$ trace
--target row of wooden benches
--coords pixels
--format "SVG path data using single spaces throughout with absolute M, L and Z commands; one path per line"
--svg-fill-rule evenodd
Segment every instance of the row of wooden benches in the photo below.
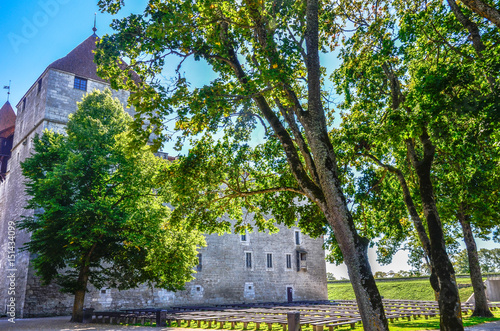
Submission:
M 338 326 L 349 325 L 354 328 L 356 323 L 362 322 L 355 301 L 338 301 L 328 303 L 324 302 L 314 305 L 307 304 L 295 305 L 282 304 L 276 305 L 244 305 L 219 307 L 209 310 L 209 307 L 192 308 L 174 311 L 169 311 L 157 309 L 139 309 L 125 310 L 118 312 L 93 312 L 93 322 L 102 323 L 118 323 L 164 326 L 169 325 L 174 321 L 179 327 L 184 320 L 190 327 L 194 323 L 199 327 L 205 322 L 209 328 L 215 327 L 221 329 L 228 324 L 233 330 L 240 323 L 246 330 L 251 322 L 255 330 L 259 330 L 262 325 L 267 325 L 267 330 L 272 330 L 272 324 L 277 324 L 287 331 L 287 315 L 292 309 L 301 313 L 300 324 L 312 326 L 314 331 L 322 331 L 327 328 L 331 331 Z M 431 302 L 396 300 L 384 300 L 384 305 L 389 322 L 402 318 L 409 319 L 422 317 L 429 318 L 439 314 L 437 303 Z M 463 310 L 465 314 L 474 307 L 464 303 Z M 499 305 L 490 305 L 494 309 L 500 307 Z

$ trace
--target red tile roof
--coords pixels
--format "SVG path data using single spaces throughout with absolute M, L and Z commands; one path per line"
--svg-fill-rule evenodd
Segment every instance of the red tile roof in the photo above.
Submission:
M 94 62 L 94 51 L 96 48 L 96 42 L 100 38 L 94 34 L 80 44 L 64 57 L 54 62 L 47 67 L 47 69 L 53 68 L 67 72 L 83 78 L 88 78 L 107 83 L 109 83 L 109 81 L 104 80 L 97 75 L 97 66 Z M 139 76 L 133 71 L 131 71 L 133 81 L 139 82 L 140 80 Z M 121 59 L 120 68 L 125 69 L 128 65 Z
M 15 127 L 16 115 L 13 109 L 8 101 L 1 107 L 0 112 L 0 137 L 3 137 L 4 134 L 10 135 L 9 132 L 12 131 L 7 129 L 12 129 Z
M 97 67 L 93 61 L 95 57 L 93 52 L 96 48 L 96 42 L 99 38 L 93 34 L 80 44 L 64 57 L 54 62 L 48 66 L 48 69 L 52 68 L 71 73 L 83 78 L 89 78 L 103 82 L 107 82 L 96 75 Z

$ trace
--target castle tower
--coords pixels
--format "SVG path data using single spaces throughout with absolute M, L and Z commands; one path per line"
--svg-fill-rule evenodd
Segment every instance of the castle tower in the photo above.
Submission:
M 289 229 L 279 225 L 280 233 L 272 234 L 255 232 L 244 235 L 231 234 L 206 236 L 207 246 L 200 250 L 200 263 L 197 269 L 196 279 L 186 285 L 186 290 L 175 293 L 145 286 L 125 291 L 104 288 L 100 289 L 91 288 L 86 297 L 85 306 L 101 310 L 107 310 L 136 307 L 166 307 L 175 305 L 210 304 L 298 300 L 327 300 L 326 268 L 322 239 L 314 240 L 300 233 L 298 228 Z M 3 190 L 0 190 L 0 203 L 4 200 L 4 208 L 0 210 L 0 313 L 9 312 L 9 305 L 14 302 L 15 318 L 25 317 L 70 314 L 73 303 L 73 296 L 61 294 L 56 285 L 42 286 L 30 264 L 29 252 L 19 250 L 30 238 L 30 233 L 12 229 L 12 225 L 23 216 L 32 216 L 34 211 L 24 209 L 27 199 L 24 190 L 23 179 L 20 163 L 32 153 L 32 139 L 37 134 L 41 135 L 45 129 L 62 131 L 67 123 L 68 115 L 76 111 L 78 103 L 87 91 L 109 89 L 109 84 L 97 76 L 93 53 L 97 37 L 94 33 L 64 57 L 49 65 L 17 104 L 17 114 L 10 161 Z M 113 95 L 125 105 L 130 93 L 126 91 L 113 91 Z
M 30 233 L 16 229 L 15 236 L 9 236 L 9 225 L 19 220 L 21 216 L 32 216 L 34 211 L 24 209 L 27 200 L 20 163 L 32 153 L 32 140 L 36 134 L 41 135 L 45 129 L 62 132 L 68 120 L 68 115 L 76 111 L 77 104 L 87 92 L 109 88 L 109 84 L 96 75 L 96 65 L 93 61 L 93 52 L 97 38 L 94 33 L 85 40 L 64 57 L 49 65 L 24 95 L 17 105 L 17 114 L 12 142 L 11 156 L 7 177 L 0 195 L 0 201 L 4 201 L 3 207 L 0 211 L 0 297 L 1 314 L 12 297 L 16 305 L 16 318 L 37 314 L 29 307 L 39 305 L 40 315 L 49 314 L 62 314 L 67 312 L 67 308 L 72 306 L 71 298 L 60 294 L 54 286 L 44 287 L 42 292 L 36 290 L 42 289 L 29 264 L 29 253 L 20 249 L 30 238 Z M 125 105 L 130 94 L 125 91 L 114 91 L 113 96 L 118 98 Z M 6 280 L 7 275 L 15 275 L 15 281 Z M 15 290 L 10 290 L 10 283 L 15 283 Z M 15 259 L 7 258 L 15 254 Z

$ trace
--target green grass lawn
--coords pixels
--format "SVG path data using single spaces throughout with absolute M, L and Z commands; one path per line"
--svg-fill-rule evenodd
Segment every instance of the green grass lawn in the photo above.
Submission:
M 409 321 L 405 320 L 400 320 L 389 324 L 390 331 L 404 331 L 437 330 L 439 329 L 439 317 L 425 319 L 422 317 L 418 319 Z M 480 318 L 464 316 L 463 320 L 465 327 L 496 320 L 500 320 L 500 310 L 493 311 L 495 318 Z M 282 331 L 282 327 L 277 324 L 272 324 L 272 330 L 268 330 L 266 324 L 261 324 L 259 331 Z M 348 325 L 334 329 L 337 331 L 343 331 L 352 330 L 359 331 L 363 330 L 362 326 L 359 322 L 355 329 L 351 329 Z M 255 327 L 254 323 L 249 323 L 246 330 L 254 330 Z M 313 331 L 312 327 L 303 326 L 301 331 Z M 238 323 L 235 328 L 237 330 L 243 330 L 243 327 L 242 323 Z M 208 329 L 208 324 L 203 322 L 200 329 Z M 230 330 L 230 323 L 225 323 L 224 330 Z M 182 327 L 187 328 L 188 324 L 184 322 L 179 326 Z M 216 328 L 213 324 L 211 329 L 219 329 L 218 323 Z M 190 328 L 196 328 L 194 323 Z M 175 322 L 171 326 L 178 326 Z

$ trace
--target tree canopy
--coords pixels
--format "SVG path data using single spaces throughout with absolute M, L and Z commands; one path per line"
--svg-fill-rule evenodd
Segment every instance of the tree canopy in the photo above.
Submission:
M 310 234 L 332 233 L 331 245 L 337 248 L 336 256 L 346 262 L 365 328 L 384 330 L 388 328 L 380 297 L 367 261 L 366 250 L 370 240 L 381 236 L 389 257 L 397 248 L 412 224 L 431 265 L 433 287 L 439 296 L 443 330 L 462 330 L 454 271 L 446 251 L 446 226 L 440 214 L 454 208 L 458 200 L 450 197 L 460 194 L 466 200 L 467 185 L 459 187 L 448 167 L 452 166 L 443 156 L 451 156 L 460 168 L 464 163 L 473 168 L 470 147 L 498 136 L 495 119 L 498 115 L 498 32 L 496 26 L 455 2 L 390 1 L 218 1 L 149 0 L 144 12 L 112 22 L 116 33 L 102 38 L 96 56 L 102 77 L 110 79 L 114 88 L 127 88 L 135 92 L 129 100 L 141 114 L 135 119 L 135 129 L 147 138 L 153 130 L 157 133 L 157 148 L 176 131 L 178 147 L 187 141 L 191 144 L 190 152 L 169 168 L 175 180 L 170 191 L 175 205 L 174 219 L 185 218 L 207 231 L 227 230 L 229 224 L 219 217 L 226 213 L 237 221 L 237 231 L 246 226 L 245 210 L 254 213 L 259 228 L 273 228 L 272 221 L 292 224 L 297 221 Z M 331 77 L 342 97 L 340 105 L 342 125 L 338 128 L 334 125 L 335 114 L 326 89 L 327 69 L 320 65 L 320 53 L 340 51 L 340 67 Z M 204 86 L 191 86 L 181 72 L 189 57 L 205 61 L 216 74 L 216 78 Z M 100 0 L 101 9 L 115 14 L 124 4 L 123 0 Z M 176 76 L 170 81 L 161 80 L 161 72 L 176 58 Z M 434 182 L 444 180 L 455 189 L 446 191 L 450 198 L 442 208 L 440 195 L 446 185 L 436 186 Z M 252 133 L 263 131 L 264 140 L 258 144 L 251 143 Z M 131 59 L 124 71 L 120 57 Z M 363 174 L 352 181 L 355 166 Z M 142 79 L 130 79 L 130 68 Z M 140 116 L 150 119 L 147 131 Z M 270 212 L 275 219 L 265 219 Z M 462 177 L 462 184 L 471 180 Z
M 62 291 L 75 294 L 75 304 L 73 310 L 73 321 L 81 321 L 84 296 L 89 283 L 98 288 L 106 287 L 128 289 L 143 283 L 153 283 L 157 287 L 175 291 L 183 288 L 185 283 L 193 278 L 193 268 L 198 262 L 196 249 L 204 244 L 204 239 L 196 230 L 190 229 L 182 222 L 172 222 L 166 202 L 156 189 L 166 161 L 153 155 L 148 146 L 142 146 L 130 149 L 131 136 L 127 129 L 131 119 L 117 99 L 112 99 L 110 90 L 90 92 L 79 104 L 77 112 L 71 115 L 66 130 L 66 135 L 49 131 L 34 139 L 34 154 L 22 163 L 23 174 L 27 178 L 26 191 L 30 197 L 26 208 L 35 210 L 35 216 L 22 219 L 20 227 L 33 233 L 25 248 L 35 255 L 32 263 L 44 284 L 54 281 L 61 286 Z

